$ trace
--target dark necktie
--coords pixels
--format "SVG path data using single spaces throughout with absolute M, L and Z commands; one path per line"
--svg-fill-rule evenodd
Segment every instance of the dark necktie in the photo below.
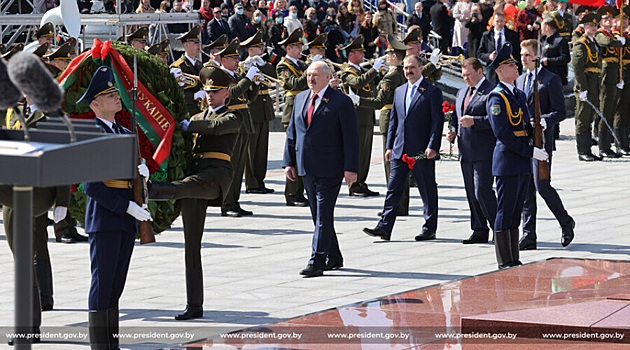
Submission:
M 116 123 L 113 123 L 112 125 L 112 129 L 114 134 L 122 134 L 122 130 L 120 126 Z
M 462 115 L 466 111 L 470 101 L 471 100 L 473 95 L 474 95 L 475 87 L 471 87 L 473 88 L 470 88 L 468 93 L 466 96 L 464 101 Z
M 498 51 L 501 47 L 503 43 L 502 36 L 502 32 L 499 32 L 496 45 L 497 45 L 495 49 L 498 53 Z
M 311 122 L 312 118 L 312 117 L 315 107 L 316 101 L 318 97 L 317 93 L 316 95 L 315 93 L 312 98 L 312 101 L 307 111 L 306 127 L 307 126 L 308 128 Z
M 529 97 L 532 88 L 533 76 L 533 72 L 531 72 L 527 75 L 527 79 L 525 87 L 525 95 Z

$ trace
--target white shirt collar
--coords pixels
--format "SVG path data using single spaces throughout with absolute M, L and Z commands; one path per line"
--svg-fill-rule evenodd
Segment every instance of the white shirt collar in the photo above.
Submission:
M 189 57 L 185 52 L 185 56 L 194 66 L 196 63 L 196 59 L 194 58 Z
M 293 63 L 295 64 L 293 65 L 299 66 L 298 64 L 298 60 L 287 55 L 288 56 L 284 56 L 288 59 Z
M 540 72 L 542 68 L 542 66 L 539 66 L 536 71 L 538 75 L 539 73 L 540 75 Z M 526 70 L 526 74 L 528 74 L 532 72 L 534 71 L 532 71 Z
M 505 28 L 504 28 L 500 31 L 495 30 L 497 29 L 493 29 L 495 37 L 499 34 L 502 34 L 503 36 Z
M 358 65 L 354 64 L 350 62 L 348 62 L 348 64 L 356 68 L 360 71 L 362 71 L 361 67 Z
M 329 85 L 326 85 L 323 89 L 319 91 L 318 95 L 318 99 L 317 102 L 321 101 L 324 96 L 325 93 Z M 311 99 L 313 95 L 313 93 L 311 89 Z
M 108 126 L 110 130 L 114 131 L 113 127 L 113 123 L 109 121 L 99 117 L 95 117 L 97 118 L 101 121 L 106 125 Z
M 560 9 L 557 10 L 557 12 L 561 15 L 559 16 L 564 17 L 564 11 Z
M 235 72 L 232 71 L 222 66 L 220 67 L 225 71 L 230 74 L 230 76 L 234 77 L 235 76 Z
M 412 85 L 409 81 L 408 84 L 408 90 L 412 88 L 418 89 L 418 88 L 422 82 L 423 81 L 423 77 L 421 75 L 420 79 L 413 84 Z
M 225 106 L 225 105 L 226 104 L 222 105 L 219 107 L 213 109 L 213 112 L 216 113 L 217 111 Z
M 515 92 L 515 86 L 502 81 L 500 82 L 507 87 L 508 87 L 509 91 L 513 94 L 516 95 Z
M 480 87 L 483 83 L 485 81 L 485 77 L 482 77 L 478 83 L 476 84 L 474 88 L 478 91 Z

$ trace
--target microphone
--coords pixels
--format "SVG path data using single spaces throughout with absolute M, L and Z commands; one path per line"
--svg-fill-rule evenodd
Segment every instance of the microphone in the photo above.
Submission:
M 22 94 L 9 78 L 7 67 L 4 59 L 0 58 L 0 109 L 6 109 L 17 106 L 18 102 L 22 98 Z M 24 142 L 30 142 L 30 136 L 24 115 L 18 109 L 14 108 L 14 111 L 20 122 L 23 127 L 24 135 Z
M 29 99 L 36 107 L 44 112 L 58 115 L 62 120 L 66 126 L 70 134 L 70 143 L 76 142 L 75 130 L 70 120 L 61 109 L 61 105 L 63 100 L 63 91 L 39 57 L 31 53 L 21 52 L 13 56 L 8 66 L 8 75 L 11 80 Z

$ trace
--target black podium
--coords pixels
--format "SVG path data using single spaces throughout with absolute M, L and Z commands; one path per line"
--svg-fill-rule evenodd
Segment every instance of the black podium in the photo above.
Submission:
M 76 142 L 70 143 L 70 133 L 58 118 L 54 120 L 38 123 L 38 129 L 29 129 L 30 142 L 24 142 L 24 131 L 0 129 L 0 184 L 13 185 L 14 231 L 15 284 L 15 334 L 31 334 L 32 319 L 33 265 L 32 247 L 33 227 L 33 188 L 69 185 L 73 183 L 132 178 L 135 176 L 137 159 L 136 152 L 137 143 L 135 135 L 122 135 L 106 134 L 91 120 L 72 120 L 75 130 Z M 16 349 L 31 349 L 31 340 L 15 338 Z

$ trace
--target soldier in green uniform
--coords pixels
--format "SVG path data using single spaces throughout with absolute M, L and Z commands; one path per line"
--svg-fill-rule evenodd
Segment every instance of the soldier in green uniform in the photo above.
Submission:
M 49 48 L 49 44 L 47 43 L 42 43 L 44 44 L 40 44 L 32 53 L 37 56 L 41 59 L 43 59 L 43 56 L 47 53 Z
M 620 91 L 619 107 L 615 117 L 615 122 L 614 126 L 616 135 L 620 142 L 620 145 L 617 150 L 617 153 L 626 156 L 630 156 L 630 144 L 629 140 L 630 126 L 630 46 L 624 45 L 621 58 L 622 71 L 623 87 Z M 628 28 L 628 21 L 630 18 L 630 7 L 624 7 L 624 22 L 622 28 Z M 623 34 L 627 45 L 630 38 L 630 33 L 626 30 Z
M 151 54 L 152 55 L 159 57 L 164 63 L 164 64 L 168 65 L 168 52 L 167 52 L 170 41 L 169 39 L 165 39 L 160 42 L 155 44 L 148 48 L 147 47 L 147 52 Z
M 228 41 L 228 36 L 225 34 L 220 35 L 215 41 L 208 45 L 207 48 L 209 48 L 209 54 L 210 56 L 209 61 L 204 64 L 204 67 L 210 66 L 219 67 L 221 66 L 221 63 L 216 60 L 221 58 L 217 56 L 217 53 L 221 51 L 226 48 Z
M 361 97 L 368 98 L 372 98 L 376 97 L 376 86 L 380 77 L 379 71 L 385 64 L 385 58 L 376 59 L 373 67 L 368 70 L 364 70 L 360 65 L 363 61 L 365 52 L 363 45 L 364 39 L 363 35 L 360 35 L 348 45 L 342 48 L 347 54 L 348 62 L 340 72 L 340 76 L 345 93 L 350 95 L 355 94 Z M 359 106 L 355 108 L 358 119 L 359 133 L 359 140 L 360 150 L 358 176 L 357 181 L 350 186 L 349 192 L 350 196 L 364 197 L 373 196 L 377 196 L 380 194 L 369 189 L 366 183 L 370 165 L 373 135 L 375 120 L 374 108 L 367 106 Z
M 71 38 L 64 43 L 55 50 L 47 54 L 42 57 L 46 62 L 47 67 L 54 77 L 58 77 L 66 68 L 70 62 L 72 58 L 72 53 L 76 44 L 76 39 Z
M 186 287 L 187 307 L 183 313 L 176 316 L 177 321 L 203 317 L 203 277 L 201 257 L 201 244 L 207 207 L 221 201 L 224 195 L 229 189 L 233 174 L 231 159 L 242 124 L 242 114 L 229 109 L 226 104 L 233 81 L 225 71 L 217 67 L 204 67 L 200 74 L 206 95 L 208 109 L 180 123 L 183 131 L 193 133 L 194 138 L 193 153 L 194 160 L 190 168 L 190 175 L 183 179 L 172 183 L 153 183 L 149 191 L 150 199 L 182 199 L 181 205 L 185 242 Z M 158 194 L 154 193 L 154 187 L 159 184 L 162 192 Z
M 199 73 L 203 67 L 202 62 L 197 59 L 200 51 L 200 40 L 199 42 L 200 27 L 196 24 L 190 31 L 176 38 L 181 41 L 186 52 L 177 60 L 171 64 L 171 73 L 177 78 L 183 74 L 187 74 L 194 77 L 199 77 Z M 195 83 L 183 85 L 187 109 L 191 116 L 200 112 L 199 104 L 196 99 L 203 99 L 203 91 L 201 91 L 201 85 L 197 79 L 194 79 Z
M 387 63 L 390 68 L 389 72 L 385 75 L 379 83 L 377 89 L 377 96 L 374 98 L 367 98 L 361 97 L 359 101 L 359 106 L 368 106 L 375 109 L 380 109 L 379 116 L 379 127 L 382 135 L 383 143 L 383 159 L 385 159 L 387 136 L 389 125 L 389 120 L 393 102 L 395 89 L 407 82 L 403 69 L 403 61 L 406 55 L 406 50 L 410 50 L 410 46 L 405 45 L 396 39 L 394 35 L 391 34 L 387 36 L 388 44 L 386 55 Z M 409 209 L 409 187 L 407 186 L 403 194 L 403 198 L 399 207 L 397 216 L 407 216 Z M 384 160 L 384 165 L 387 185 L 389 184 L 390 168 L 390 162 Z
M 306 71 L 309 65 L 300 60 L 303 45 L 302 38 L 303 34 L 302 29 L 297 28 L 287 38 L 279 42 L 279 45 L 283 46 L 287 54 L 281 59 L 276 68 L 277 75 L 285 92 L 285 103 L 282 118 L 282 123 L 286 131 L 290 122 L 295 96 L 308 88 Z M 304 196 L 304 186 L 301 177 L 297 176 L 294 182 L 286 178 L 285 193 L 286 204 L 289 206 L 297 206 L 304 207 L 308 206 L 308 202 Z
M 254 134 L 254 125 L 249 111 L 247 107 L 250 103 L 254 102 L 257 97 L 259 91 L 259 87 L 254 81 L 259 73 L 259 69 L 255 66 L 250 67 L 244 76 L 238 73 L 240 60 L 238 50 L 240 42 L 235 38 L 225 49 L 215 54 L 221 57 L 222 68 L 234 80 L 235 84 L 229 88 L 229 98 L 228 107 L 236 113 L 240 113 L 243 121 L 232 155 L 232 167 L 234 171 L 234 175 L 229 190 L 224 193 L 223 204 L 221 208 L 221 212 L 222 216 L 238 217 L 252 215 L 254 212 L 245 210 L 240 207 L 239 201 L 245 165 L 247 160 L 247 149 L 250 135 Z
M 581 161 L 597 161 L 602 159 L 592 154 L 590 132 L 593 121 L 596 112 L 587 104 L 579 99 L 586 98 L 597 107 L 599 103 L 600 65 L 601 59 L 594 37 L 597 31 L 598 26 L 597 21 L 597 14 L 593 13 L 588 13 L 583 16 L 580 22 L 585 31 L 584 35 L 576 41 L 573 47 L 573 57 L 572 61 L 575 74 L 576 110 L 575 114 L 577 151 Z
M 573 15 L 567 11 L 567 2 L 561 1 L 556 2 L 558 6 L 557 10 L 552 12 L 551 15 L 557 26 L 559 35 L 563 37 L 570 42 L 572 33 L 574 28 L 573 23 Z
M 126 39 L 127 43 L 132 47 L 141 50 L 145 50 L 147 43 L 147 36 L 149 32 L 148 26 L 142 26 L 132 33 L 127 36 Z
M 612 32 L 612 28 L 614 17 L 618 15 L 618 10 L 612 6 L 604 5 L 599 8 L 597 12 L 600 18 L 600 28 L 595 35 L 595 41 L 599 47 L 599 51 L 601 56 L 601 62 L 599 108 L 609 125 L 613 125 L 613 119 L 618 108 L 619 96 L 619 90 L 616 84 L 620 83 L 619 76 L 619 63 L 620 49 L 625 43 L 625 38 L 616 37 Z M 618 158 L 622 156 L 612 150 L 610 146 L 612 140 L 612 136 L 604 120 L 599 122 L 598 131 L 598 135 L 599 156 L 609 158 Z
M 422 31 L 417 25 L 409 27 L 407 36 L 403 39 L 403 43 L 411 47 L 412 48 L 407 50 L 407 55 L 413 55 L 420 56 L 421 53 L 430 54 L 431 58 L 431 62 L 430 62 L 422 56 L 423 68 L 422 76 L 434 85 L 442 76 L 442 69 L 438 65 L 439 59 L 442 54 L 437 51 L 434 53 L 431 52 L 431 48 L 423 42 Z
M 34 36 L 38 41 L 40 45 L 46 43 L 50 45 L 51 47 L 54 43 L 54 27 L 53 23 L 49 22 L 48 22 L 43 25 L 35 32 Z
M 269 122 L 275 118 L 273 106 L 273 100 L 269 95 L 269 86 L 272 82 L 265 80 L 264 82 L 260 82 L 259 87 L 258 95 L 256 99 L 248 103 L 248 109 L 251 116 L 254 128 L 254 132 L 250 135 L 247 150 L 247 158 L 245 170 L 245 175 L 246 193 L 264 194 L 273 193 L 274 189 L 266 188 L 264 181 L 267 170 L 269 135 Z M 255 35 L 242 42 L 241 46 L 246 48 L 248 53 L 247 65 L 256 65 L 261 72 L 270 77 L 276 78 L 276 72 L 272 64 L 263 61 L 261 57 L 264 52 L 264 44 L 262 31 L 258 31 Z M 247 72 L 241 70 L 241 74 L 246 74 Z

